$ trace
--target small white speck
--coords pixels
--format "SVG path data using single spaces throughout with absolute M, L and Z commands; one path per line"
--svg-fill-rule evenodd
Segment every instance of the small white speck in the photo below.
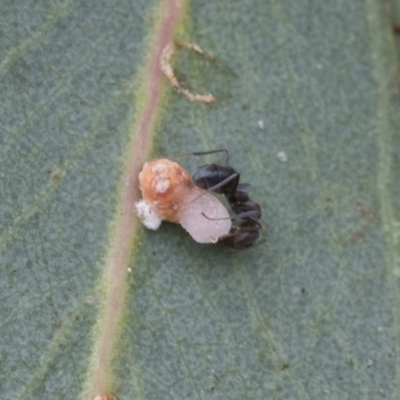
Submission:
M 285 152 L 281 151 L 279 152 L 278 152 L 276 156 L 278 160 L 282 162 L 286 162 L 287 160 L 287 156 Z
M 167 169 L 168 171 L 168 167 L 165 163 L 161 162 L 157 162 L 152 168 L 152 172 L 157 173 L 166 173 Z
M 260 120 L 258 120 L 257 124 L 259 128 L 259 129 L 263 129 L 264 127 L 264 122 L 261 118 Z
M 322 65 L 323 64 L 317 63 L 316 66 L 317 69 L 321 70 L 323 68 Z
M 369 359 L 367 363 L 367 367 L 371 367 L 374 363 L 373 360 Z
M 133 269 L 129 268 L 127 269 L 128 273 L 131 273 L 133 271 L 131 270 Z
M 384 330 L 383 327 L 378 327 L 377 331 L 378 329 L 378 332 L 382 332 Z
M 169 189 L 170 185 L 170 181 L 168 177 L 168 165 L 163 162 L 159 162 L 154 165 L 153 165 L 151 170 L 154 174 L 154 179 L 152 185 L 156 192 L 159 193 L 164 193 Z
M 157 193 L 164 193 L 167 191 L 170 186 L 170 182 L 168 178 L 162 178 L 155 181 L 155 188 Z

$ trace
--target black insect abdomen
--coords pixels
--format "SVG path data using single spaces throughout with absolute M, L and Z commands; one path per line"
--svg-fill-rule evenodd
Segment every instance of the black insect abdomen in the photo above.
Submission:
M 261 234 L 259 229 L 255 227 L 244 227 L 240 226 L 232 229 L 232 233 L 220 239 L 217 243 L 220 246 L 233 249 L 237 251 L 245 250 L 254 246 L 260 240 Z

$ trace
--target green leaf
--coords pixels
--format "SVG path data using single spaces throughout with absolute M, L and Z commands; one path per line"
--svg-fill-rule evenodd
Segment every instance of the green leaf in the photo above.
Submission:
M 399 151 L 398 55 L 390 18 L 380 2 L 374 0 L 337 2 L 232 0 L 227 2 L 196 0 L 176 7 L 175 0 L 153 1 L 89 2 L 72 0 L 61 2 L 7 2 L 2 5 L 0 45 L 0 201 L 0 399 L 77 399 L 108 392 L 121 399 L 396 399 L 400 398 L 400 226 Z M 180 226 L 164 223 L 157 232 L 147 231 L 137 223 L 132 210 L 137 193 L 137 170 L 146 158 L 160 156 L 178 160 L 193 173 L 198 165 L 221 160 L 218 155 L 199 158 L 178 155 L 222 147 L 230 149 L 232 166 L 241 173 L 241 181 L 251 183 L 251 197 L 262 206 L 266 242 L 250 251 L 228 255 L 216 246 L 196 244 Z M 180 40 L 195 43 L 216 56 L 213 60 L 184 49 L 175 52 L 172 62 L 182 86 L 200 94 L 211 92 L 217 99 L 213 104 L 191 103 L 160 76 L 159 54 L 173 34 Z

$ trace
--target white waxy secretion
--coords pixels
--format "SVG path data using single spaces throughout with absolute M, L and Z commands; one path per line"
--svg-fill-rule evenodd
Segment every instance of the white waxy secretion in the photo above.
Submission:
M 168 165 L 162 162 L 159 162 L 152 167 L 152 171 L 154 174 L 155 178 L 153 184 L 154 189 L 159 193 L 164 193 L 169 189 L 170 185 L 170 181 L 168 175 Z
M 149 229 L 153 230 L 157 230 L 160 226 L 162 221 L 162 217 L 153 210 L 152 209 L 148 203 L 144 200 L 139 201 L 135 203 L 136 212 L 139 218 L 145 226 Z

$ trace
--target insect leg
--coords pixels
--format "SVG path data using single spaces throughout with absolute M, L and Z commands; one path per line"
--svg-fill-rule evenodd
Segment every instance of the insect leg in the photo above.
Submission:
M 234 173 L 227 178 L 215 185 L 207 189 L 207 191 L 213 192 L 219 189 L 239 176 L 239 174 L 238 173 Z
M 218 149 L 214 150 L 201 152 L 194 152 L 190 154 L 197 156 L 202 155 L 214 154 L 215 153 L 224 152 L 225 154 L 225 165 L 229 165 L 229 157 L 230 159 L 229 151 L 226 149 Z

